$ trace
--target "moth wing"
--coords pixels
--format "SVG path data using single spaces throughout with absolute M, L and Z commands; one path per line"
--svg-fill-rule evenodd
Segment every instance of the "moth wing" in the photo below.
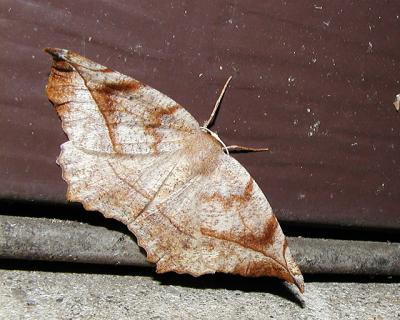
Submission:
M 207 273 L 220 272 L 238 274 L 245 276 L 275 276 L 297 285 L 300 290 L 304 289 L 303 277 L 288 248 L 287 241 L 265 196 L 245 168 L 233 158 L 220 152 L 214 170 L 207 175 L 196 175 L 183 165 L 179 165 L 176 169 L 180 174 L 178 179 L 172 175 L 168 177 L 161 188 L 163 196 L 158 197 L 129 227 L 143 239 L 153 239 L 144 245 L 146 251 L 156 253 L 153 262 L 157 263 L 157 272 L 174 271 L 180 273 L 189 273 L 196 276 Z
M 86 210 L 100 211 L 106 218 L 113 218 L 124 223 L 128 224 L 143 212 L 148 205 L 156 198 L 160 188 L 174 169 L 180 153 L 168 153 L 157 155 L 151 154 L 143 156 L 120 155 L 104 153 L 90 152 L 77 146 L 70 140 L 61 146 L 61 153 L 58 160 L 63 172 L 63 178 L 68 184 L 67 196 L 68 200 L 82 203 Z
M 173 100 L 154 89 L 136 80 L 109 69 L 68 50 L 60 49 L 45 49 L 54 59 L 46 91 L 49 99 L 54 104 L 62 122 L 63 128 L 70 140 L 62 145 L 58 162 L 62 168 L 64 180 L 68 183 L 67 200 L 80 202 L 89 210 L 98 210 L 108 217 L 114 218 L 127 224 L 132 219 L 139 215 L 154 198 L 167 176 L 173 171 L 181 150 L 185 145 L 187 139 L 199 132 L 199 125 L 191 115 Z
M 173 100 L 156 90 L 134 79 L 105 67 L 68 50 L 60 49 L 45 49 L 54 59 L 46 91 L 49 99 L 55 106 L 58 113 L 62 120 L 63 128 L 69 138 L 75 145 L 88 150 L 110 153 L 129 154 L 153 154 L 176 151 L 182 147 L 187 137 L 199 131 L 199 124 L 186 110 Z

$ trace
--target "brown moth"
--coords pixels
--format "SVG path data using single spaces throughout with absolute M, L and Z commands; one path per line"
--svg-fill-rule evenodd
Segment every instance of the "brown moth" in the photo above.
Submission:
M 188 273 L 194 276 L 218 272 L 237 274 L 244 276 L 275 276 L 295 284 L 303 293 L 304 287 L 303 277 L 290 252 L 287 241 L 265 196 L 248 172 L 227 152 L 231 149 L 255 149 L 236 146 L 222 147 L 219 137 L 207 128 L 212 121 L 222 97 L 222 93 L 210 118 L 203 127 L 179 104 L 156 90 L 136 80 L 98 64 L 68 50 L 45 49 L 54 59 L 47 87 L 48 98 L 54 105 L 62 121 L 62 126 L 70 140 L 62 145 L 58 162 L 62 169 L 62 175 L 68 185 L 67 200 L 81 202 L 86 209 L 100 211 L 106 218 L 113 218 L 125 224 L 136 237 L 139 245 L 146 251 L 148 261 L 155 263 L 157 272 L 167 272 Z

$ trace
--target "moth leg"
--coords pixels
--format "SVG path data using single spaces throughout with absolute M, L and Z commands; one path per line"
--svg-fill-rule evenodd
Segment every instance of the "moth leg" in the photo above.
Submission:
M 204 128 L 208 128 L 214 122 L 216 114 L 217 113 L 221 103 L 223 97 L 230 81 L 231 81 L 232 77 L 231 75 L 227 80 L 216 102 L 213 110 L 209 118 L 203 125 Z
M 226 149 L 230 152 L 258 152 L 269 151 L 269 148 L 258 148 L 241 146 L 235 145 L 230 145 L 232 146 L 227 146 Z

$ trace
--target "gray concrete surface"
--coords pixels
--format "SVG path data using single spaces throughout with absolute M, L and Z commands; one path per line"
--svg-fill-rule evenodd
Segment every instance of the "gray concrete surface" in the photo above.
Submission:
M 51 219 L 4 216 L 0 216 L 0 258 L 51 261 L 143 266 L 149 266 L 143 254 L 126 228 L 122 228 L 121 231 L 111 230 L 101 226 L 94 226 L 79 222 Z M 289 238 L 289 244 L 292 252 L 301 269 L 305 273 L 361 274 L 366 275 L 400 275 L 400 243 L 314 239 L 308 238 Z
M 208 282 L 211 278 L 207 278 L 204 286 L 200 285 L 175 284 L 163 281 L 163 277 L 92 274 L 57 273 L 30 271 L 0 270 L 0 319 L 7 319 L 360 319 L 365 320 L 400 319 L 400 288 L 398 283 L 385 284 L 381 283 L 307 283 L 305 294 L 299 298 L 297 291 L 281 282 L 270 285 L 266 282 L 255 290 L 231 287 L 228 289 Z M 248 281 L 244 277 L 239 281 Z

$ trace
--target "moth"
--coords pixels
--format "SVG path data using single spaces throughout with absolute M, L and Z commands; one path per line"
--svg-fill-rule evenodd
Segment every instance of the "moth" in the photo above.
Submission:
M 291 254 L 285 237 L 267 199 L 255 181 L 241 164 L 228 154 L 232 150 L 259 150 L 237 146 L 225 146 L 220 138 L 208 128 L 213 121 L 228 83 L 226 83 L 209 120 L 202 126 L 180 105 L 170 98 L 147 85 L 65 49 L 45 48 L 54 59 L 46 89 L 47 95 L 62 120 L 62 127 L 70 140 L 61 145 L 61 153 L 57 161 L 62 169 L 62 177 L 68 183 L 67 200 L 82 203 L 85 209 L 99 211 L 107 218 L 113 218 L 125 224 L 136 237 L 138 244 L 146 251 L 148 261 L 156 264 L 156 271 L 160 273 L 172 271 L 197 276 L 204 274 L 219 272 L 255 277 L 264 276 L 275 276 L 294 284 L 303 292 L 304 284 L 302 275 Z

